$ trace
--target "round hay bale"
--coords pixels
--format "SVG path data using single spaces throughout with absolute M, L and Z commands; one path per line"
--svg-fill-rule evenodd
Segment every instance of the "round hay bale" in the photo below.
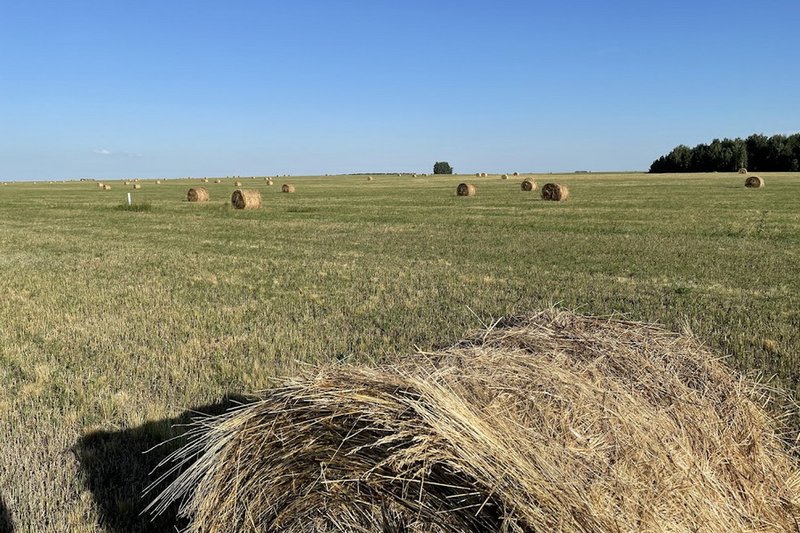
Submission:
M 513 172 L 513 176 L 519 176 L 519 172 L 515 172 L 517 171 Z
M 521 182 L 521 190 L 524 191 L 531 191 L 536 190 L 537 186 L 533 178 L 527 178 Z
M 221 180 L 219 179 L 217 179 L 215 180 L 214 181 L 215 184 L 220 184 L 221 182 Z
M 287 380 L 258 399 L 220 415 L 201 418 L 191 425 L 186 442 L 158 470 L 178 473 L 148 507 L 149 512 L 165 511 L 174 503 L 188 522 L 188 531 L 291 531 L 515 532 L 664 531 L 671 523 L 676 531 L 796 531 L 800 515 L 800 462 L 781 441 L 778 421 L 762 406 L 764 389 L 731 371 L 720 357 L 691 337 L 674 334 L 654 325 L 583 316 L 552 310 L 501 322 L 442 351 L 395 358 L 379 366 L 334 364 L 308 369 L 305 375 Z
M 107 184 L 103 185 L 103 190 L 111 190 L 111 186 L 112 185 Z
M 553 183 L 547 183 L 542 188 L 541 193 L 542 199 L 553 201 L 565 201 L 569 196 L 569 189 L 564 185 Z
M 155 184 L 160 185 L 162 183 L 161 180 L 157 180 L 156 179 Z
M 190 202 L 204 202 L 209 201 L 210 197 L 209 193 L 207 189 L 203 187 L 197 187 L 195 188 L 190 188 L 187 193 L 187 200 Z
M 457 187 L 456 192 L 457 196 L 475 196 L 477 192 L 476 187 L 472 184 L 464 183 L 460 183 Z
M 256 209 L 260 208 L 262 204 L 262 200 L 260 192 L 256 190 L 238 189 L 233 192 L 231 199 L 231 204 L 237 209 Z
M 134 189 L 141 189 L 141 184 L 137 183 L 134 183 L 132 187 Z
M 762 188 L 764 185 L 764 181 L 761 177 L 757 176 L 751 176 L 746 179 L 745 183 L 745 187 L 750 188 Z
M 738 172 L 740 174 L 747 174 L 748 172 L 749 171 L 745 168 L 740 168 Z
M 501 177 L 502 180 L 506 180 L 510 178 L 509 177 L 508 174 L 502 174 Z
M 104 184 L 100 182 L 98 182 L 97 185 L 97 187 L 102 189 L 104 186 Z
M 237 187 L 241 187 L 242 185 L 243 184 L 239 181 L 237 181 L 233 184 Z
M 367 181 L 372 181 L 374 180 L 373 176 L 368 176 L 367 179 Z
M 209 181 L 209 179 L 207 178 L 203 178 L 202 181 L 204 183 L 208 183 Z
M 295 189 L 294 185 L 290 184 L 283 184 L 281 190 L 281 192 L 286 193 L 294 193 Z
M 124 185 L 127 186 L 131 184 L 131 182 L 126 180 L 125 182 L 124 180 Z
M 476 172 L 475 177 L 481 177 L 482 175 L 481 173 L 477 173 Z
M 267 185 L 269 186 L 273 185 L 273 181 L 272 179 L 268 179 L 267 181 Z

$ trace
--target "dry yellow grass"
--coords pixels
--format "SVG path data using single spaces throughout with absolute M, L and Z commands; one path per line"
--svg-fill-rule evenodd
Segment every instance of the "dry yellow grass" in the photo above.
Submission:
M 477 333 L 449 349 L 434 353 L 421 353 L 378 368 L 330 364 L 264 394 L 262 399 L 222 415 L 197 421 L 188 443 L 161 466 L 187 467 L 149 507 L 154 512 L 178 501 L 189 522 L 188 531 L 286 532 L 381 531 L 623 532 L 634 531 L 796 531 L 800 513 L 800 466 L 776 434 L 777 424 L 760 405 L 763 399 L 757 386 L 732 373 L 721 361 L 690 336 L 673 334 L 650 324 L 578 316 L 569 312 L 549 311 L 527 318 L 515 319 Z

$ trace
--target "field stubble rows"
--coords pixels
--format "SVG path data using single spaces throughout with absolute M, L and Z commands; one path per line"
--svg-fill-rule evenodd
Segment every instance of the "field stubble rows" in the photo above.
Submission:
M 291 178 L 298 191 L 288 196 L 261 180 L 242 180 L 263 193 L 264 207 L 243 213 L 228 206 L 234 180 L 205 184 L 212 196 L 209 204 L 186 203 L 185 191 L 200 180 L 144 181 L 136 192 L 114 181 L 112 191 L 100 191 L 94 183 L 13 184 L 0 188 L 0 418 L 0 495 L 18 531 L 145 531 L 151 526 L 137 515 L 141 506 L 135 494 L 153 459 L 140 460 L 140 451 L 178 431 L 169 426 L 187 409 L 219 402 L 225 395 L 252 392 L 269 386 L 276 377 L 299 372 L 305 364 L 331 360 L 370 362 L 392 355 L 448 345 L 481 323 L 555 304 L 593 314 L 621 313 L 634 320 L 658 321 L 675 330 L 687 327 L 741 371 L 756 373 L 800 395 L 800 176 L 768 173 L 764 189 L 747 191 L 736 174 L 679 175 L 590 175 L 536 176 L 539 185 L 551 180 L 569 184 L 571 197 L 566 203 L 549 203 L 519 189 L 519 179 L 466 178 L 477 186 L 477 197 L 456 198 L 455 187 L 464 177 L 311 177 Z M 138 213 L 117 209 L 127 192 L 151 207 Z

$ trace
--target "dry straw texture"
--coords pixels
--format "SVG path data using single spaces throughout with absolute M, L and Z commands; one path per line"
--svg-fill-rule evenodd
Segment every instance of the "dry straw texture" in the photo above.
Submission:
M 105 184 L 104 186 L 103 184 L 103 189 L 106 190 L 111 190 L 111 185 Z
M 132 187 L 134 189 L 141 189 L 141 184 L 137 183 L 134 183 Z
M 237 181 L 233 184 L 237 187 L 241 187 L 242 185 L 243 184 L 239 181 Z
M 568 312 L 548 311 L 529 318 L 511 320 L 474 335 L 451 348 L 435 353 L 420 353 L 383 367 L 326 366 L 264 394 L 263 398 L 222 415 L 198 421 L 189 432 L 189 443 L 161 464 L 165 477 L 181 471 L 151 505 L 149 511 L 160 511 L 172 502 L 179 502 L 190 532 L 233 531 L 336 532 L 340 531 L 495 532 L 764 531 L 797 531 L 800 514 L 800 466 L 786 448 L 763 407 L 760 390 L 729 371 L 721 361 L 688 335 L 676 335 L 653 325 L 580 316 Z
M 740 168 L 738 172 L 740 173 L 738 174 L 747 174 L 748 172 L 749 171 L 745 168 Z
M 268 179 L 267 181 L 267 185 L 269 186 L 273 185 L 273 181 L 272 179 Z
M 476 188 L 473 184 L 461 183 L 457 187 L 456 192 L 457 196 L 475 196 L 477 192 Z
M 98 182 L 97 185 L 97 187 L 102 189 L 104 186 L 104 184 L 100 182 Z
M 505 180 L 509 179 L 509 178 L 508 174 L 502 174 L 501 177 L 501 179 Z
M 569 189 L 564 185 L 552 183 L 547 183 L 542 188 L 541 195 L 544 200 L 559 201 L 565 201 L 569 196 Z
M 210 197 L 209 193 L 207 189 L 203 187 L 197 187 L 195 188 L 190 188 L 187 193 L 187 200 L 190 202 L 202 202 L 209 201 Z
M 203 178 L 202 182 L 207 183 L 209 182 L 208 178 Z
M 281 190 L 284 193 L 293 193 L 295 192 L 295 188 L 293 185 L 289 184 L 283 184 Z
M 236 189 L 231 196 L 231 204 L 237 209 L 256 209 L 260 208 L 262 204 L 262 200 L 260 192 L 256 190 L 246 190 Z
M 764 181 L 761 177 L 757 176 L 751 176 L 746 179 L 745 183 L 745 187 L 752 188 L 760 188 L 764 186 Z
M 368 176 L 367 179 L 367 181 L 373 181 L 374 178 L 372 176 Z
M 521 182 L 521 190 L 524 191 L 531 191 L 536 190 L 537 186 L 535 182 L 532 178 L 527 178 Z

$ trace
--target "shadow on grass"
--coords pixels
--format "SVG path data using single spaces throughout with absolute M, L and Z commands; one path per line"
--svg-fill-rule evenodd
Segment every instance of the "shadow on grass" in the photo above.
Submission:
M 14 529 L 12 518 L 0 494 L 0 533 L 12 533 Z
M 110 531 L 117 533 L 128 533 L 178 531 L 186 525 L 177 518 L 177 508 L 172 508 L 157 518 L 141 512 L 159 491 L 143 496 L 143 491 L 155 478 L 149 474 L 165 457 L 185 442 L 181 435 L 187 430 L 183 426 L 202 414 L 219 414 L 231 407 L 247 401 L 243 396 L 229 396 L 219 403 L 207 405 L 189 410 L 177 417 L 150 422 L 130 429 L 112 432 L 102 431 L 90 433 L 82 437 L 75 446 L 75 452 L 84 475 L 86 486 L 91 493 L 100 511 L 103 525 Z M 157 446 L 173 438 L 168 444 Z

